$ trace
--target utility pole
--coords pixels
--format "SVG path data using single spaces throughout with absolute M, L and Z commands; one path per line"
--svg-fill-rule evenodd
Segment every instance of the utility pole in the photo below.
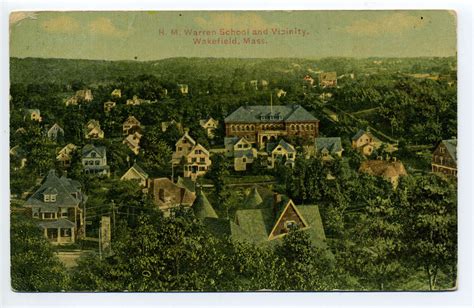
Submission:
M 99 225 L 99 258 L 102 259 L 102 247 L 101 238 L 102 220 Z
M 113 229 L 115 232 L 116 224 L 115 209 L 115 204 L 113 199 L 112 202 L 112 213 L 113 225 Z
M 87 223 L 86 216 L 86 204 L 84 204 L 84 219 L 83 217 L 84 221 L 84 238 L 86 238 L 86 227 Z

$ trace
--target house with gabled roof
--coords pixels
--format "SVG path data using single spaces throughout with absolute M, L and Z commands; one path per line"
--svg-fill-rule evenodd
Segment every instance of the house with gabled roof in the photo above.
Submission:
M 443 173 L 452 176 L 457 177 L 457 139 L 450 139 L 446 140 L 442 140 L 433 152 L 431 165 L 432 167 L 432 172 Z
M 194 145 L 192 149 L 185 155 L 184 164 L 184 177 L 188 177 L 195 181 L 198 176 L 202 176 L 206 174 L 208 170 L 211 165 L 210 154 L 208 150 L 198 143 L 198 144 Z
M 374 150 L 379 148 L 381 145 L 381 141 L 372 134 L 369 129 L 365 130 L 360 129 L 352 138 L 352 148 L 358 151 L 365 156 L 370 156 L 373 152 Z
M 224 141 L 225 149 L 225 156 L 234 158 L 234 171 L 243 171 L 247 170 L 248 165 L 253 163 L 254 160 L 257 156 L 257 151 L 247 139 L 242 137 L 225 137 Z
M 63 137 L 64 136 L 64 132 L 63 128 L 56 123 L 47 131 L 47 135 L 50 140 L 57 141 L 59 137 Z
M 218 128 L 219 122 L 219 121 L 212 118 L 213 117 L 208 117 L 207 119 L 199 121 L 201 127 L 203 127 L 206 131 L 207 136 L 212 139 L 215 135 L 214 136 L 214 131 Z
M 83 169 L 86 174 L 106 176 L 108 177 L 110 174 L 110 168 L 107 164 L 106 148 L 103 146 L 95 146 L 91 144 L 86 144 L 82 149 L 82 159 Z
M 188 189 L 184 186 L 173 183 L 170 179 L 166 178 L 158 178 L 149 180 L 149 186 L 148 193 L 152 198 L 155 205 L 166 214 L 169 214 L 171 209 L 181 206 L 187 207 L 191 207 L 196 199 L 196 194 Z
M 85 138 L 88 139 L 103 139 L 104 137 L 104 131 L 101 129 L 100 124 L 98 120 L 94 120 L 92 119 L 86 124 L 85 133 Z
M 121 94 L 121 89 L 114 89 L 111 93 L 111 97 L 120 98 L 122 93 Z
M 225 133 L 227 137 L 243 137 L 252 143 L 256 144 L 259 149 L 264 148 L 268 142 L 273 142 L 282 137 L 299 137 L 311 144 L 319 133 L 319 120 L 300 105 L 271 105 L 242 106 L 224 119 L 225 125 Z
M 79 90 L 71 97 L 65 100 L 65 105 L 67 106 L 74 105 L 78 105 L 78 104 L 83 102 L 87 103 L 92 101 L 93 99 L 92 91 L 89 89 L 82 89 L 84 90 Z
M 130 150 L 136 155 L 138 155 L 140 151 L 140 141 L 142 136 L 140 133 L 136 132 L 134 133 L 129 135 L 123 140 L 123 144 L 127 145 Z
M 177 84 L 178 90 L 179 90 L 181 94 L 188 94 L 189 90 L 189 88 L 187 84 Z
M 181 163 L 183 159 L 191 150 L 196 144 L 196 141 L 191 137 L 187 131 L 186 131 L 182 137 L 175 143 L 175 151 L 172 155 L 172 161 L 173 165 L 177 165 Z
M 106 112 L 106 113 L 111 111 L 112 109 L 116 107 L 116 102 L 112 101 L 108 101 L 103 104 L 104 112 Z
M 62 167 L 66 168 L 70 166 L 72 157 L 72 154 L 77 148 L 78 147 L 71 143 L 69 143 L 59 151 L 56 157 L 56 159 L 60 164 Z
M 316 154 L 320 155 L 323 160 L 331 160 L 337 157 L 342 157 L 343 147 L 342 149 L 341 137 L 319 137 L 315 139 L 315 150 Z
M 381 177 L 389 181 L 395 189 L 398 185 L 399 177 L 407 175 L 406 169 L 401 161 L 391 160 L 386 160 L 378 159 L 376 160 L 369 160 L 363 161 L 359 169 L 359 172 L 364 173 L 370 175 Z
M 42 120 L 41 113 L 39 109 L 26 109 L 25 111 L 25 115 L 24 119 L 26 120 L 27 119 L 33 121 L 42 122 Z
M 145 187 L 147 186 L 148 175 L 139 165 L 135 163 L 132 167 L 130 167 L 120 179 L 122 181 L 126 180 L 133 181 L 138 181 L 139 185 Z
M 297 205 L 288 197 L 277 194 L 271 194 L 262 202 L 256 205 L 250 206 L 237 210 L 235 214 L 235 220 L 211 217 L 205 217 L 203 221 L 208 230 L 218 236 L 230 237 L 233 241 L 253 243 L 257 245 L 274 245 L 291 231 L 297 231 L 306 232 L 315 246 L 321 248 L 327 248 L 326 239 L 318 205 Z
M 134 116 L 130 116 L 124 121 L 123 126 L 123 135 L 128 135 L 136 131 L 142 129 L 141 124 Z
M 321 72 L 318 76 L 319 82 L 319 86 L 323 88 L 330 87 L 336 87 L 337 85 L 337 73 L 335 72 Z
M 170 121 L 161 122 L 161 126 L 162 132 L 166 132 L 167 131 L 169 127 L 175 126 L 181 134 L 185 132 L 183 127 L 181 123 L 174 120 L 172 120 Z
M 284 165 L 293 167 L 295 163 L 296 155 L 296 151 L 293 145 L 289 144 L 285 140 L 281 139 L 278 143 L 271 143 L 267 144 L 268 162 L 268 168 L 273 168 L 279 163 L 283 163 Z
M 58 177 L 54 170 L 50 170 L 48 174 L 37 191 L 25 202 L 24 207 L 31 209 L 32 217 L 37 220 L 38 224 L 43 230 L 45 237 L 54 244 L 73 244 L 83 231 L 84 221 L 83 212 L 87 197 L 81 190 L 81 184 L 64 176 Z
M 305 75 L 303 78 L 303 80 L 307 83 L 312 86 L 313 85 L 315 80 L 309 75 Z

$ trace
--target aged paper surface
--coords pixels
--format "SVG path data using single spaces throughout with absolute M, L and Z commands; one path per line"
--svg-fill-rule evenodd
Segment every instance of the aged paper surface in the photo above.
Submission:
M 10 16 L 10 139 L 11 287 L 20 292 L 128 291 L 143 292 L 196 291 L 424 291 L 457 289 L 457 77 L 456 14 L 451 11 L 411 11 L 227 11 L 13 12 Z

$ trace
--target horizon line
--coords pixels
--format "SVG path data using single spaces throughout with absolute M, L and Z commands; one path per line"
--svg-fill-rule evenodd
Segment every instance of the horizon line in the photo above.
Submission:
M 223 56 L 219 57 L 213 56 L 202 56 L 204 57 L 194 56 L 190 57 L 184 56 L 169 57 L 146 60 L 132 59 L 111 59 L 77 58 L 48 57 L 34 56 L 21 57 L 17 56 L 9 56 L 9 59 L 28 59 L 61 60 L 70 60 L 93 61 L 123 62 L 127 61 L 130 62 L 141 62 L 141 63 L 174 59 L 223 59 L 256 60 L 273 60 L 284 59 L 307 60 L 341 59 L 351 59 L 355 60 L 374 59 L 408 59 L 431 58 L 457 58 L 457 52 L 456 55 L 446 56 L 398 56 L 377 56 L 359 57 L 337 56 L 309 57 L 227 57 Z

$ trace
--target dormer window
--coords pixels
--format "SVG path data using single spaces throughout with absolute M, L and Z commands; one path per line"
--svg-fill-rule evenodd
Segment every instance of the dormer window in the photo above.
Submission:
M 50 195 L 49 194 L 45 194 L 44 197 L 44 202 L 50 202 Z
M 50 197 L 50 202 L 56 202 L 56 194 L 51 194 Z

